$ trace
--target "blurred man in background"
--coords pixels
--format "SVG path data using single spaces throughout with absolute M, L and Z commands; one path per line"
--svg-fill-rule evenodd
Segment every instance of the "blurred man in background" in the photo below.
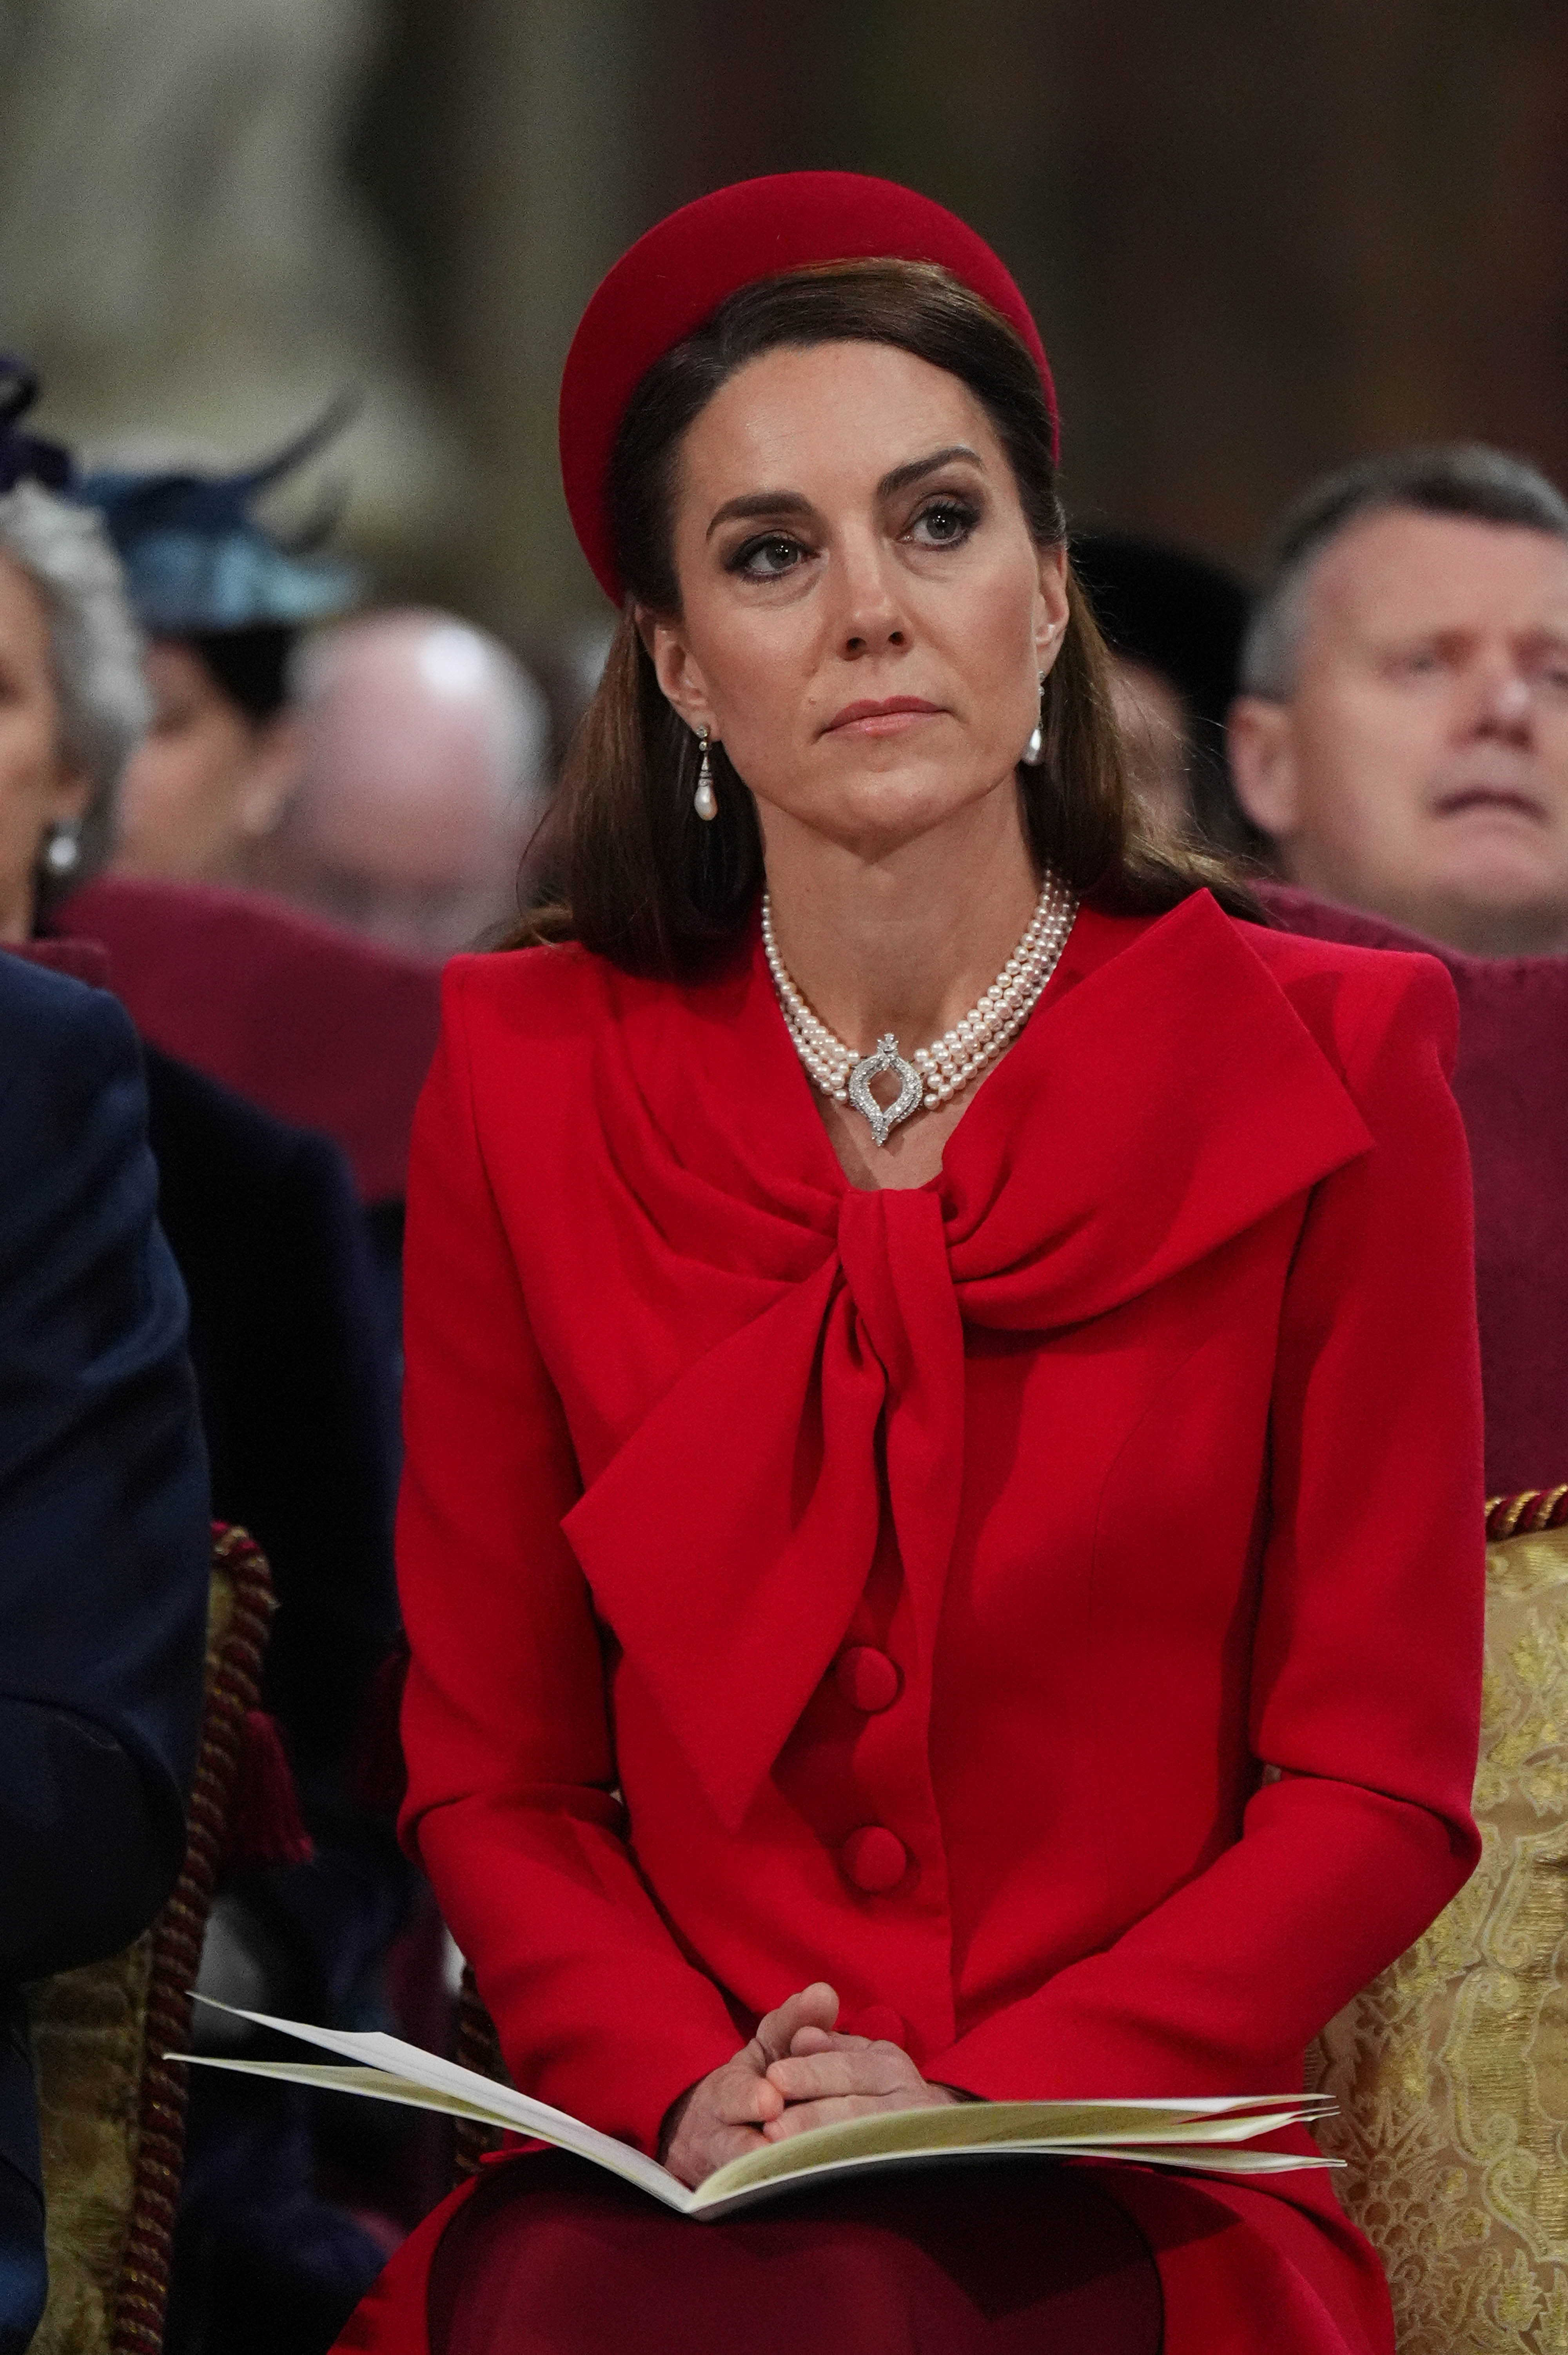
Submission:
M 281 819 L 260 853 L 259 874 L 268 886 L 397 948 L 440 957 L 464 948 L 516 913 L 519 868 L 546 805 L 550 724 L 546 698 L 505 646 L 469 624 L 438 612 L 408 609 L 371 614 L 319 635 L 302 647 L 294 667 L 300 741 L 297 776 Z
M 340 406 L 271 458 L 236 472 L 103 470 L 76 485 L 76 498 L 101 512 L 120 555 L 133 611 L 148 640 L 147 674 L 154 702 L 154 728 L 124 774 L 119 798 L 116 872 L 188 881 L 249 883 L 258 847 L 277 826 L 298 770 L 298 737 L 288 707 L 288 664 L 302 630 L 344 613 L 357 598 L 358 578 L 349 566 L 270 531 L 251 512 L 253 504 L 304 464 L 345 421 Z
M 1243 694 L 1232 709 L 1231 752 L 1237 793 L 1247 814 L 1270 837 L 1285 882 L 1261 890 L 1275 918 L 1296 932 L 1378 949 L 1437 949 L 1458 992 L 1460 1023 L 1454 1085 L 1472 1153 L 1489 1492 L 1496 1495 L 1559 1482 L 1568 1461 L 1568 1114 L 1557 1082 L 1568 1047 L 1568 506 L 1534 468 L 1492 450 L 1464 445 L 1375 457 L 1318 485 L 1288 517 L 1243 649 Z
M 1230 757 L 1245 815 L 1272 840 L 1282 875 L 1319 899 L 1377 913 L 1448 947 L 1486 958 L 1568 952 L 1568 501 L 1531 466 L 1486 447 L 1459 445 L 1375 457 L 1320 483 L 1288 517 L 1242 648 L 1242 692 L 1230 715 Z

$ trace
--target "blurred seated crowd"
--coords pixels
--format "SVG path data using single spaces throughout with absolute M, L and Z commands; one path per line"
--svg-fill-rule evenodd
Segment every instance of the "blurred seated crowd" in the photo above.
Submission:
M 564 655 L 534 677 L 515 651 L 455 613 L 378 607 L 350 565 L 269 525 L 268 498 L 335 429 L 331 416 L 274 457 L 227 471 L 87 471 L 30 428 L 31 377 L 9 361 L 0 386 L 0 2355 L 26 2349 L 43 2300 L 42 2226 L 22 1986 L 122 1945 L 153 1917 L 176 1871 L 200 1690 L 208 1518 L 248 1529 L 270 1559 L 279 1604 L 262 1692 L 296 1785 L 305 1838 L 292 1857 L 231 1876 L 210 1922 L 200 1988 L 230 2004 L 439 2043 L 452 2034 L 453 1957 L 429 1896 L 396 1842 L 398 1622 L 393 1571 L 402 1186 L 410 1119 L 435 1034 L 441 960 L 501 937 L 542 882 L 552 773 L 589 687 Z M 1198 553 L 1101 530 L 1075 538 L 1073 560 L 1106 635 L 1129 772 L 1150 827 L 1206 843 L 1247 868 L 1274 922 L 1369 947 L 1426 945 L 1448 964 L 1462 1003 L 1457 1091 L 1472 1146 L 1491 1491 L 1568 1479 L 1568 1121 L 1553 1082 L 1568 1027 L 1568 502 L 1524 460 L 1463 444 L 1376 455 L 1314 486 L 1281 524 L 1255 589 Z M 167 2344 L 173 2355 L 324 2350 L 392 2245 L 442 2190 L 440 2137 L 397 2113 L 211 2075 L 194 2085 Z M 245 2050 L 245 2026 L 211 2012 L 208 2046 Z

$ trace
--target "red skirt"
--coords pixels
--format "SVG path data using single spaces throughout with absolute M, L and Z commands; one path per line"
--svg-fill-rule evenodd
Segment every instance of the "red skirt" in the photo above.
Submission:
M 429 2296 L 430 2355 L 728 2355 L 738 2347 L 784 2350 L 852 2350 L 862 2355 L 1030 2355 L 1093 2349 L 1097 2355 L 1160 2355 L 1162 2308 L 1157 2269 L 1138 2227 L 1092 2184 L 1060 2168 L 998 2161 L 878 2177 L 780 2198 L 765 2209 L 702 2226 L 677 2217 L 580 2161 L 558 2158 L 493 2174 L 445 2232 L 431 2268 Z
M 1087 2350 L 1117 2355 L 1393 2355 L 1387 2293 L 1372 2251 L 1341 2216 L 1323 2177 L 1291 2176 L 1295 2198 L 1238 2183 L 1112 2165 L 990 2161 L 790 2196 L 731 2220 L 706 2224 L 672 2215 L 598 2170 L 549 2152 L 499 2159 L 433 2212 L 397 2254 L 344 2331 L 334 2355 L 590 2355 L 635 2345 L 641 2355 L 728 2355 L 736 2345 L 829 2355 L 956 2354 Z

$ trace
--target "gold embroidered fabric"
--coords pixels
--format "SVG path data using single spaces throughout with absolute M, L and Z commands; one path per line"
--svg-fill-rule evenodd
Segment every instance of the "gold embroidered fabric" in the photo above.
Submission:
M 266 1565 L 244 1531 L 216 1529 L 207 1635 L 206 1700 L 185 1863 L 177 1884 L 154 1927 L 117 1956 L 35 1983 L 26 1990 L 37 2076 L 49 2280 L 48 2303 L 29 2355 L 161 2355 L 168 2256 L 178 2194 L 184 2118 L 184 2075 L 161 2056 L 188 2048 L 190 2004 L 231 1788 L 239 1721 L 255 1700 L 271 1601 Z
M 33 2355 L 109 2355 L 114 2307 L 131 2224 L 153 1945 L 150 1933 L 119 1955 L 42 1983 L 32 1991 L 33 2033 L 38 2070 L 50 2280 L 48 2307 L 33 2345 Z
M 1324 2151 L 1348 2163 L 1337 2180 L 1346 2209 L 1376 2245 L 1391 2281 L 1400 2355 L 1568 2355 L 1568 1529 L 1495 1542 L 1489 1550 L 1486 1676 L 1476 1810 L 1485 1846 L 1474 1877 L 1424 1937 L 1331 2022 L 1308 2058 L 1308 2083 L 1337 2095 L 1341 2114 L 1318 2132 Z

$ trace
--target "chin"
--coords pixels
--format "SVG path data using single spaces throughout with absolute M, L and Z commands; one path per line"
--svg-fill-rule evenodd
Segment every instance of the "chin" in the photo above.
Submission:
M 907 790 L 848 797 L 840 804 L 832 824 L 822 828 L 863 857 L 884 858 L 938 831 L 960 815 L 966 804 L 945 795 L 911 788 Z
M 1461 847 L 1457 845 L 1431 874 L 1431 887 L 1435 893 L 1456 903 L 1500 912 L 1520 906 L 1558 904 L 1568 897 L 1568 847 L 1553 843 L 1549 852 L 1538 837 L 1525 841 L 1499 830 L 1492 834 L 1479 829 Z
M 1568 945 L 1568 863 L 1476 857 L 1431 877 L 1420 896 L 1408 898 L 1400 921 L 1436 940 L 1473 954 L 1493 956 L 1562 954 Z
M 841 840 L 875 841 L 888 847 L 927 833 L 961 816 L 993 790 L 996 780 L 989 775 L 955 776 L 953 763 L 929 759 L 886 759 L 890 747 L 882 746 L 884 757 L 824 781 L 821 793 L 798 810 L 799 815 Z

